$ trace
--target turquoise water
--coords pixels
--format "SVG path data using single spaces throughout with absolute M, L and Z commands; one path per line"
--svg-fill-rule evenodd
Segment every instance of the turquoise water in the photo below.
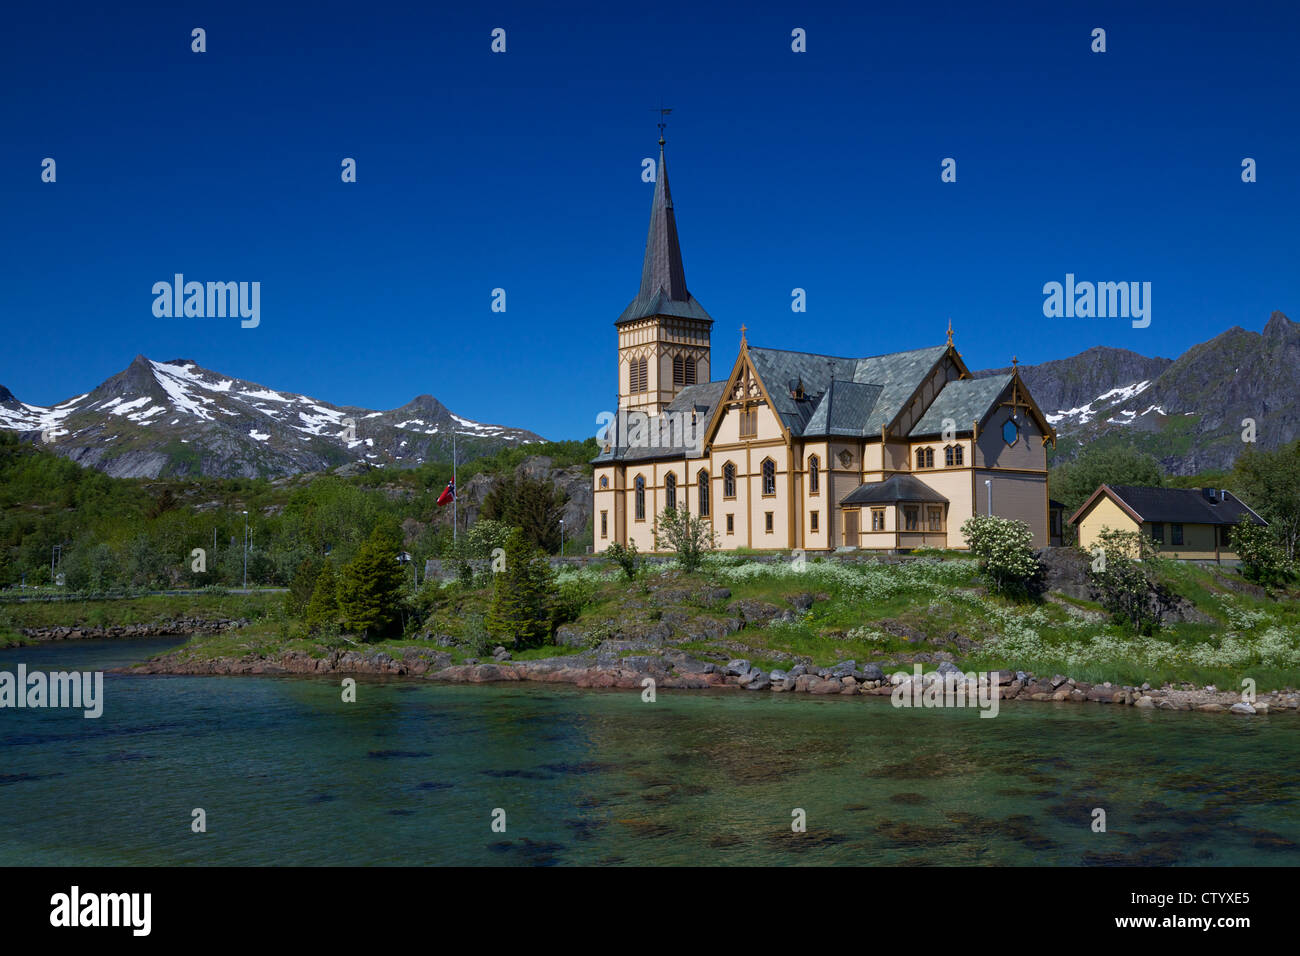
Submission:
M 29 864 L 870 864 L 1300 864 L 1300 718 L 1293 714 L 1251 719 L 1092 705 L 1005 704 L 996 719 L 979 719 L 976 711 L 895 710 L 885 698 L 830 698 L 747 692 L 661 692 L 655 704 L 642 703 L 639 691 L 586 691 L 542 685 L 440 686 L 414 681 L 361 681 L 356 704 L 342 704 L 338 679 L 105 676 L 105 716 L 95 721 L 67 711 L 0 710 L 0 865 Z M 75 642 L 0 651 L 0 669 L 101 669 L 143 659 L 175 641 Z M 206 810 L 208 833 L 191 833 L 192 809 Z M 794 808 L 806 810 L 807 833 L 790 831 Z M 1107 811 L 1107 833 L 1090 829 L 1096 806 Z M 495 808 L 505 810 L 506 833 L 491 832 Z

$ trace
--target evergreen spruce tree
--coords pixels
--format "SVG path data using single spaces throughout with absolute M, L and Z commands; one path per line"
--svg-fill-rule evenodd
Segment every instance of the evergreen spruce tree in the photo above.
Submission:
M 505 543 L 505 568 L 495 574 L 492 597 L 484 622 L 489 634 L 504 645 L 521 649 L 541 645 L 550 634 L 553 575 L 544 555 L 527 540 L 521 530 L 515 529 Z
M 383 639 L 399 631 L 401 626 L 401 611 L 405 597 L 404 579 L 398 557 L 400 550 L 400 539 L 389 526 L 380 524 L 343 569 L 339 584 L 339 605 L 344 627 L 349 631 L 361 634 L 367 640 Z
M 304 622 L 309 632 L 315 633 L 323 631 L 327 632 L 337 628 L 339 621 L 339 610 L 337 588 L 337 578 L 331 561 L 327 560 L 319 567 L 312 593 L 305 609 Z

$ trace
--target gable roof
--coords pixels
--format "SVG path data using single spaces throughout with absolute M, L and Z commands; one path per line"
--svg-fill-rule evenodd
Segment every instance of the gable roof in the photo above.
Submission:
M 658 315 L 672 316 L 712 321 L 708 314 L 687 289 L 663 147 L 661 138 L 660 151 L 640 288 L 637 296 L 622 313 L 616 323 Z
M 1013 375 L 1007 374 L 985 378 L 960 379 L 948 382 L 910 432 L 908 436 L 920 436 L 943 433 L 945 419 L 953 420 L 957 431 L 967 430 L 973 422 L 983 420 L 1011 381 Z
M 1138 522 L 1226 525 L 1237 525 L 1243 516 L 1249 516 L 1253 522 L 1262 526 L 1268 524 L 1236 497 L 1226 490 L 1221 491 L 1217 502 L 1210 501 L 1202 489 L 1167 488 L 1102 484 L 1069 519 L 1074 524 L 1102 494 L 1111 498 Z
M 857 505 L 877 503 L 915 502 L 927 502 L 948 503 L 948 499 L 914 476 L 907 474 L 896 474 L 882 482 L 864 483 L 840 501 L 841 505 Z
M 840 435 L 860 437 L 878 434 L 881 428 L 894 420 L 926 376 L 949 350 L 945 345 L 860 358 L 851 358 L 749 346 L 746 352 L 758 376 L 766 386 L 779 419 L 793 435 L 806 437 Z M 791 393 L 793 384 L 801 384 L 805 398 L 797 400 Z

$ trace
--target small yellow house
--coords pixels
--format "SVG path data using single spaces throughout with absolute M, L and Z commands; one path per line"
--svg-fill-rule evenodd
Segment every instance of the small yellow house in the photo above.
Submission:
M 1145 534 L 1158 544 L 1162 553 L 1176 558 L 1196 560 L 1237 560 L 1238 556 L 1231 548 L 1231 530 L 1245 515 L 1261 526 L 1267 523 L 1239 499 L 1226 490 L 1209 488 L 1197 489 L 1161 488 L 1102 484 L 1069 520 L 1077 526 L 1079 547 L 1089 551 L 1096 545 L 1099 533 L 1105 528 Z

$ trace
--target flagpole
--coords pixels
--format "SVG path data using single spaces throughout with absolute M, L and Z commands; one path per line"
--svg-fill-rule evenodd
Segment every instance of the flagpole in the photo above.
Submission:
M 458 524 L 458 495 L 456 485 L 456 467 L 457 463 L 456 438 L 457 433 L 453 425 L 453 470 L 452 489 L 453 511 L 453 545 L 457 542 Z

